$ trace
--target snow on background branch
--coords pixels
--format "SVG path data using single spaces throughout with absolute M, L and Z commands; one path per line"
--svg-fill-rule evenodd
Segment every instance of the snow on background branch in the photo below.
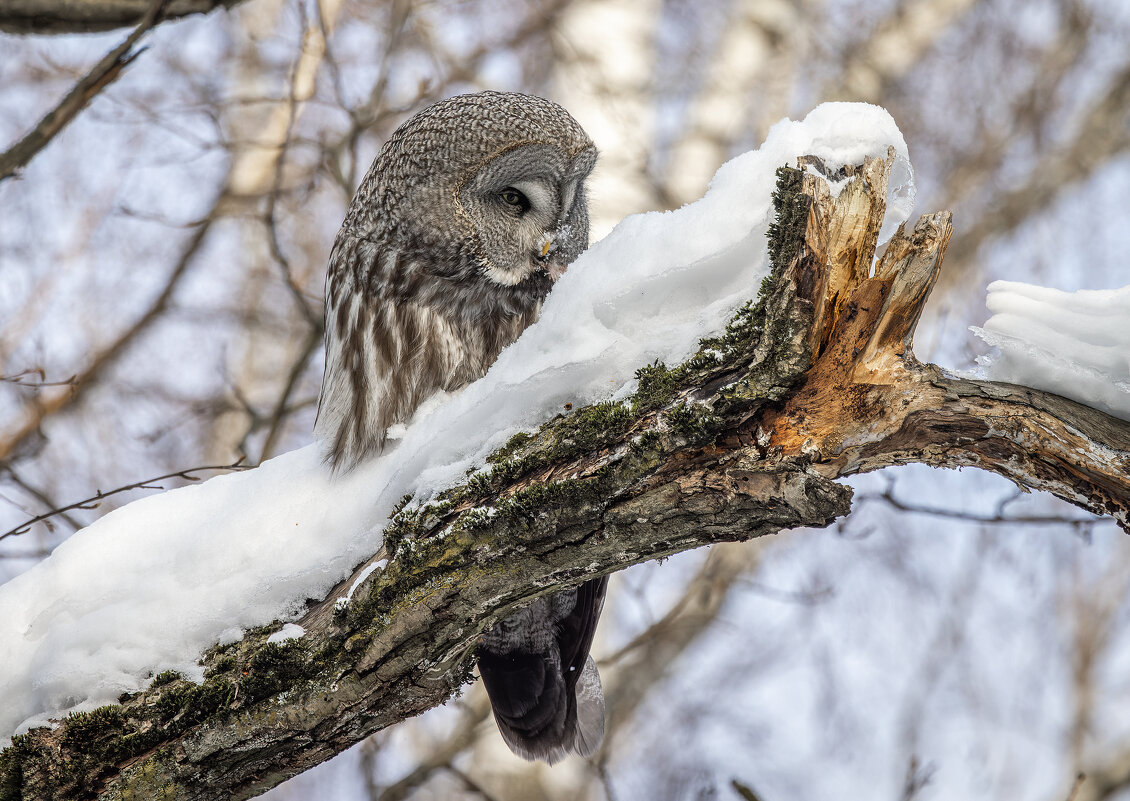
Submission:
M 998 350 L 998 354 L 979 357 L 978 362 L 993 379 L 1051 391 L 1130 421 L 1130 285 L 1117 289 L 1068 292 L 1015 282 L 997 281 L 990 284 L 986 303 L 992 315 L 983 327 L 971 327 L 972 331 Z

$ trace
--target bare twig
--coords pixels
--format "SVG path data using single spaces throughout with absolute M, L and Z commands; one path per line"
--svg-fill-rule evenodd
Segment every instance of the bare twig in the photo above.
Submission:
M 914 0 L 896 5 L 893 11 L 882 20 L 866 41 L 851 49 L 843 66 L 837 73 L 835 82 L 825 88 L 824 97 L 841 97 L 877 102 L 887 95 L 888 87 L 917 65 L 923 57 L 949 29 L 966 15 L 975 4 L 969 0 Z
M 278 235 L 277 222 L 277 203 L 282 188 L 284 167 L 292 139 L 300 105 L 309 99 L 310 90 L 298 88 L 304 72 L 305 50 L 300 41 L 299 54 L 292 68 L 288 83 L 288 94 L 285 101 L 286 113 L 285 129 L 274 166 L 271 188 L 266 197 L 264 220 L 267 230 L 269 248 L 282 273 L 283 281 L 306 323 L 320 336 L 322 323 L 322 314 L 313 308 L 295 279 L 290 262 L 282 250 Z M 322 15 L 320 5 L 318 5 L 317 23 L 317 34 L 321 37 L 323 58 L 328 38 L 328 27 Z M 303 12 L 303 23 L 300 27 L 303 43 L 314 29 L 305 19 L 304 6 L 298 6 Z M 285 397 L 280 403 L 280 407 L 285 404 Z
M 290 399 L 310 361 L 322 343 L 322 334 L 320 326 L 309 332 L 299 356 L 292 364 L 285 384 L 269 417 L 268 432 L 261 451 L 260 461 L 269 458 L 273 452 L 284 421 L 296 407 L 290 404 Z
M 604 794 L 607 801 L 617 801 L 617 796 L 613 787 L 611 777 L 604 762 L 602 760 L 598 767 L 599 777 Z
M 1082 772 L 1078 772 L 1075 777 L 1073 784 L 1066 801 L 1076 801 L 1079 791 L 1083 784 L 1087 776 Z
M 495 797 L 486 791 L 480 784 L 475 781 L 463 771 L 452 765 L 446 765 L 446 770 L 460 780 L 468 790 L 475 793 L 487 801 L 495 801 Z
M 952 243 L 946 282 L 962 281 L 964 265 L 973 262 L 976 252 L 986 242 L 1014 231 L 1024 222 L 1047 209 L 1055 200 L 1087 179 L 1130 148 L 1130 136 L 1126 124 L 1126 109 L 1130 101 L 1130 64 L 1126 64 L 1120 72 L 1113 76 L 1104 94 L 1081 115 L 1078 130 L 1071 140 L 1036 159 L 1026 180 L 1007 191 L 997 192 L 982 212 L 976 215 L 970 228 Z
M 446 739 L 425 756 L 419 759 L 413 770 L 399 780 L 383 789 L 378 796 L 381 801 L 402 801 L 406 799 L 438 771 L 451 764 L 456 757 L 474 745 L 477 731 L 481 723 L 488 717 L 490 710 L 485 693 L 481 687 L 477 687 L 466 704 L 465 713 L 458 726 L 451 731 Z
M 768 544 L 760 541 L 740 544 L 724 543 L 715 546 L 698 572 L 686 586 L 680 600 L 659 620 L 609 658 L 600 660 L 600 668 L 606 675 L 606 700 L 609 720 L 602 755 L 607 755 L 618 733 L 629 726 L 638 710 L 650 693 L 669 673 L 670 667 L 707 632 L 718 617 L 731 591 L 743 578 L 755 574 L 761 565 Z
M 59 505 L 43 491 L 28 482 L 14 470 L 9 465 L 6 471 L 13 483 L 49 509 L 55 508 Z M 82 529 L 82 524 L 60 509 L 57 515 L 74 530 Z
M 60 34 L 101 32 L 137 24 L 146 13 L 147 0 L 84 0 L 78 3 L 71 0 L 5 0 L 0 6 L 0 30 L 21 34 Z M 174 0 L 169 2 L 162 19 L 173 19 L 195 14 L 206 14 L 219 7 L 230 8 L 242 0 Z
M 916 756 L 912 755 L 909 761 L 901 797 L 902 801 L 913 801 L 930 783 L 936 770 L 932 764 L 920 765 Z
M 19 386 L 34 389 L 53 386 L 73 386 L 77 378 L 73 375 L 60 381 L 46 381 L 46 372 L 41 368 L 32 368 L 10 375 L 0 375 L 0 382 L 9 383 Z M 38 380 L 29 380 L 29 376 L 38 376 Z
M 107 491 L 100 490 L 90 497 L 49 511 L 31 518 L 0 535 L 0 540 L 25 533 L 35 524 L 66 513 L 72 510 L 89 510 L 97 507 L 102 500 L 111 496 L 136 489 L 165 489 L 155 483 L 172 478 L 182 478 L 188 481 L 197 481 L 201 479 L 193 474 L 206 471 L 223 470 L 231 470 L 235 471 L 249 469 L 249 465 L 243 465 L 240 460 L 229 465 L 202 466 L 169 473 L 129 484 Z
M 1028 524 L 1035 525 L 1060 524 L 1069 525 L 1079 528 L 1087 528 L 1105 522 L 1104 518 L 1097 516 L 1086 518 L 1035 514 L 1006 516 L 999 511 L 993 514 L 981 514 L 956 508 L 946 508 L 922 506 L 906 503 L 895 496 L 891 488 L 879 493 L 863 493 L 855 495 L 855 502 L 860 503 L 880 501 L 902 512 L 927 515 L 976 523 L 998 525 Z
M 731 786 L 743 801 L 760 801 L 760 797 L 755 792 L 752 788 L 736 779 L 731 779 Z

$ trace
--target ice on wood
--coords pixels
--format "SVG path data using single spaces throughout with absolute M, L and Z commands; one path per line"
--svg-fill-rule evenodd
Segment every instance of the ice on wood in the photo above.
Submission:
M 215 643 L 237 640 L 242 629 L 300 615 L 305 599 L 321 597 L 379 548 L 381 530 L 393 506 L 407 492 L 420 496 L 455 483 L 518 430 L 532 430 L 571 403 L 574 408 L 627 393 L 636 367 L 658 360 L 674 365 L 694 352 L 699 338 L 719 332 L 739 305 L 754 295 L 767 271 L 766 232 L 771 219 L 775 169 L 807 153 L 819 156 L 829 165 L 854 164 L 895 147 L 903 180 L 893 182 L 885 230 L 891 231 L 909 214 L 913 188 L 905 141 L 886 110 L 863 104 L 822 104 L 801 122 L 783 121 L 772 127 L 765 145 L 722 166 L 704 198 L 677 211 L 631 216 L 581 257 L 558 282 L 544 307 L 541 320 L 504 352 L 485 378 L 436 404 L 408 426 L 385 456 L 333 481 L 312 446 L 276 458 L 259 467 L 135 502 L 110 514 L 66 541 L 47 559 L 0 588 L 0 637 L 6 651 L 0 665 L 0 739 L 65 712 L 114 702 L 121 692 L 139 690 L 157 673 L 171 668 L 199 678 L 198 655 Z
M 989 285 L 986 303 L 992 315 L 982 328 L 970 329 L 998 351 L 982 357 L 976 359 L 988 377 L 1053 392 L 1130 421 L 1130 286 L 1117 289 L 1068 292 L 1016 282 L 996 281 Z

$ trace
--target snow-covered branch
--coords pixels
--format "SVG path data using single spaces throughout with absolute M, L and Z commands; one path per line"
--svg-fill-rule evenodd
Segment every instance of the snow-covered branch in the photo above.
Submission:
M 974 466 L 1000 473 L 1029 488 L 1046 490 L 1130 528 L 1130 423 L 1054 395 L 1014 385 L 958 379 L 913 358 L 914 327 L 940 268 L 951 230 L 949 213 L 926 214 L 909 233 L 900 228 L 872 269 L 896 154 L 828 172 L 820 158 L 801 159 L 804 169 L 780 169 L 769 241 L 772 269 L 756 302 L 742 307 L 726 329 L 678 367 L 644 366 L 633 395 L 559 415 L 535 433 L 517 435 L 488 459 L 492 466 L 422 504 L 401 508 L 384 531 L 383 547 L 282 633 L 277 622 L 207 652 L 199 684 L 168 671 L 111 705 L 72 715 L 53 729 L 32 729 L 0 756 L 0 786 L 13 798 L 251 797 L 388 726 L 443 702 L 470 678 L 476 637 L 487 625 L 536 595 L 644 561 L 717 542 L 739 541 L 799 526 L 822 526 L 849 512 L 851 492 L 835 478 L 912 461 L 947 467 Z

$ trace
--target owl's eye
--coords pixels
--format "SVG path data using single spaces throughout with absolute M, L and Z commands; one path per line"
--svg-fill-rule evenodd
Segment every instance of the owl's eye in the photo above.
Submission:
M 507 187 L 500 192 L 499 196 L 502 201 L 508 205 L 513 207 L 521 214 L 527 211 L 531 206 L 530 202 L 524 193 L 512 187 Z

